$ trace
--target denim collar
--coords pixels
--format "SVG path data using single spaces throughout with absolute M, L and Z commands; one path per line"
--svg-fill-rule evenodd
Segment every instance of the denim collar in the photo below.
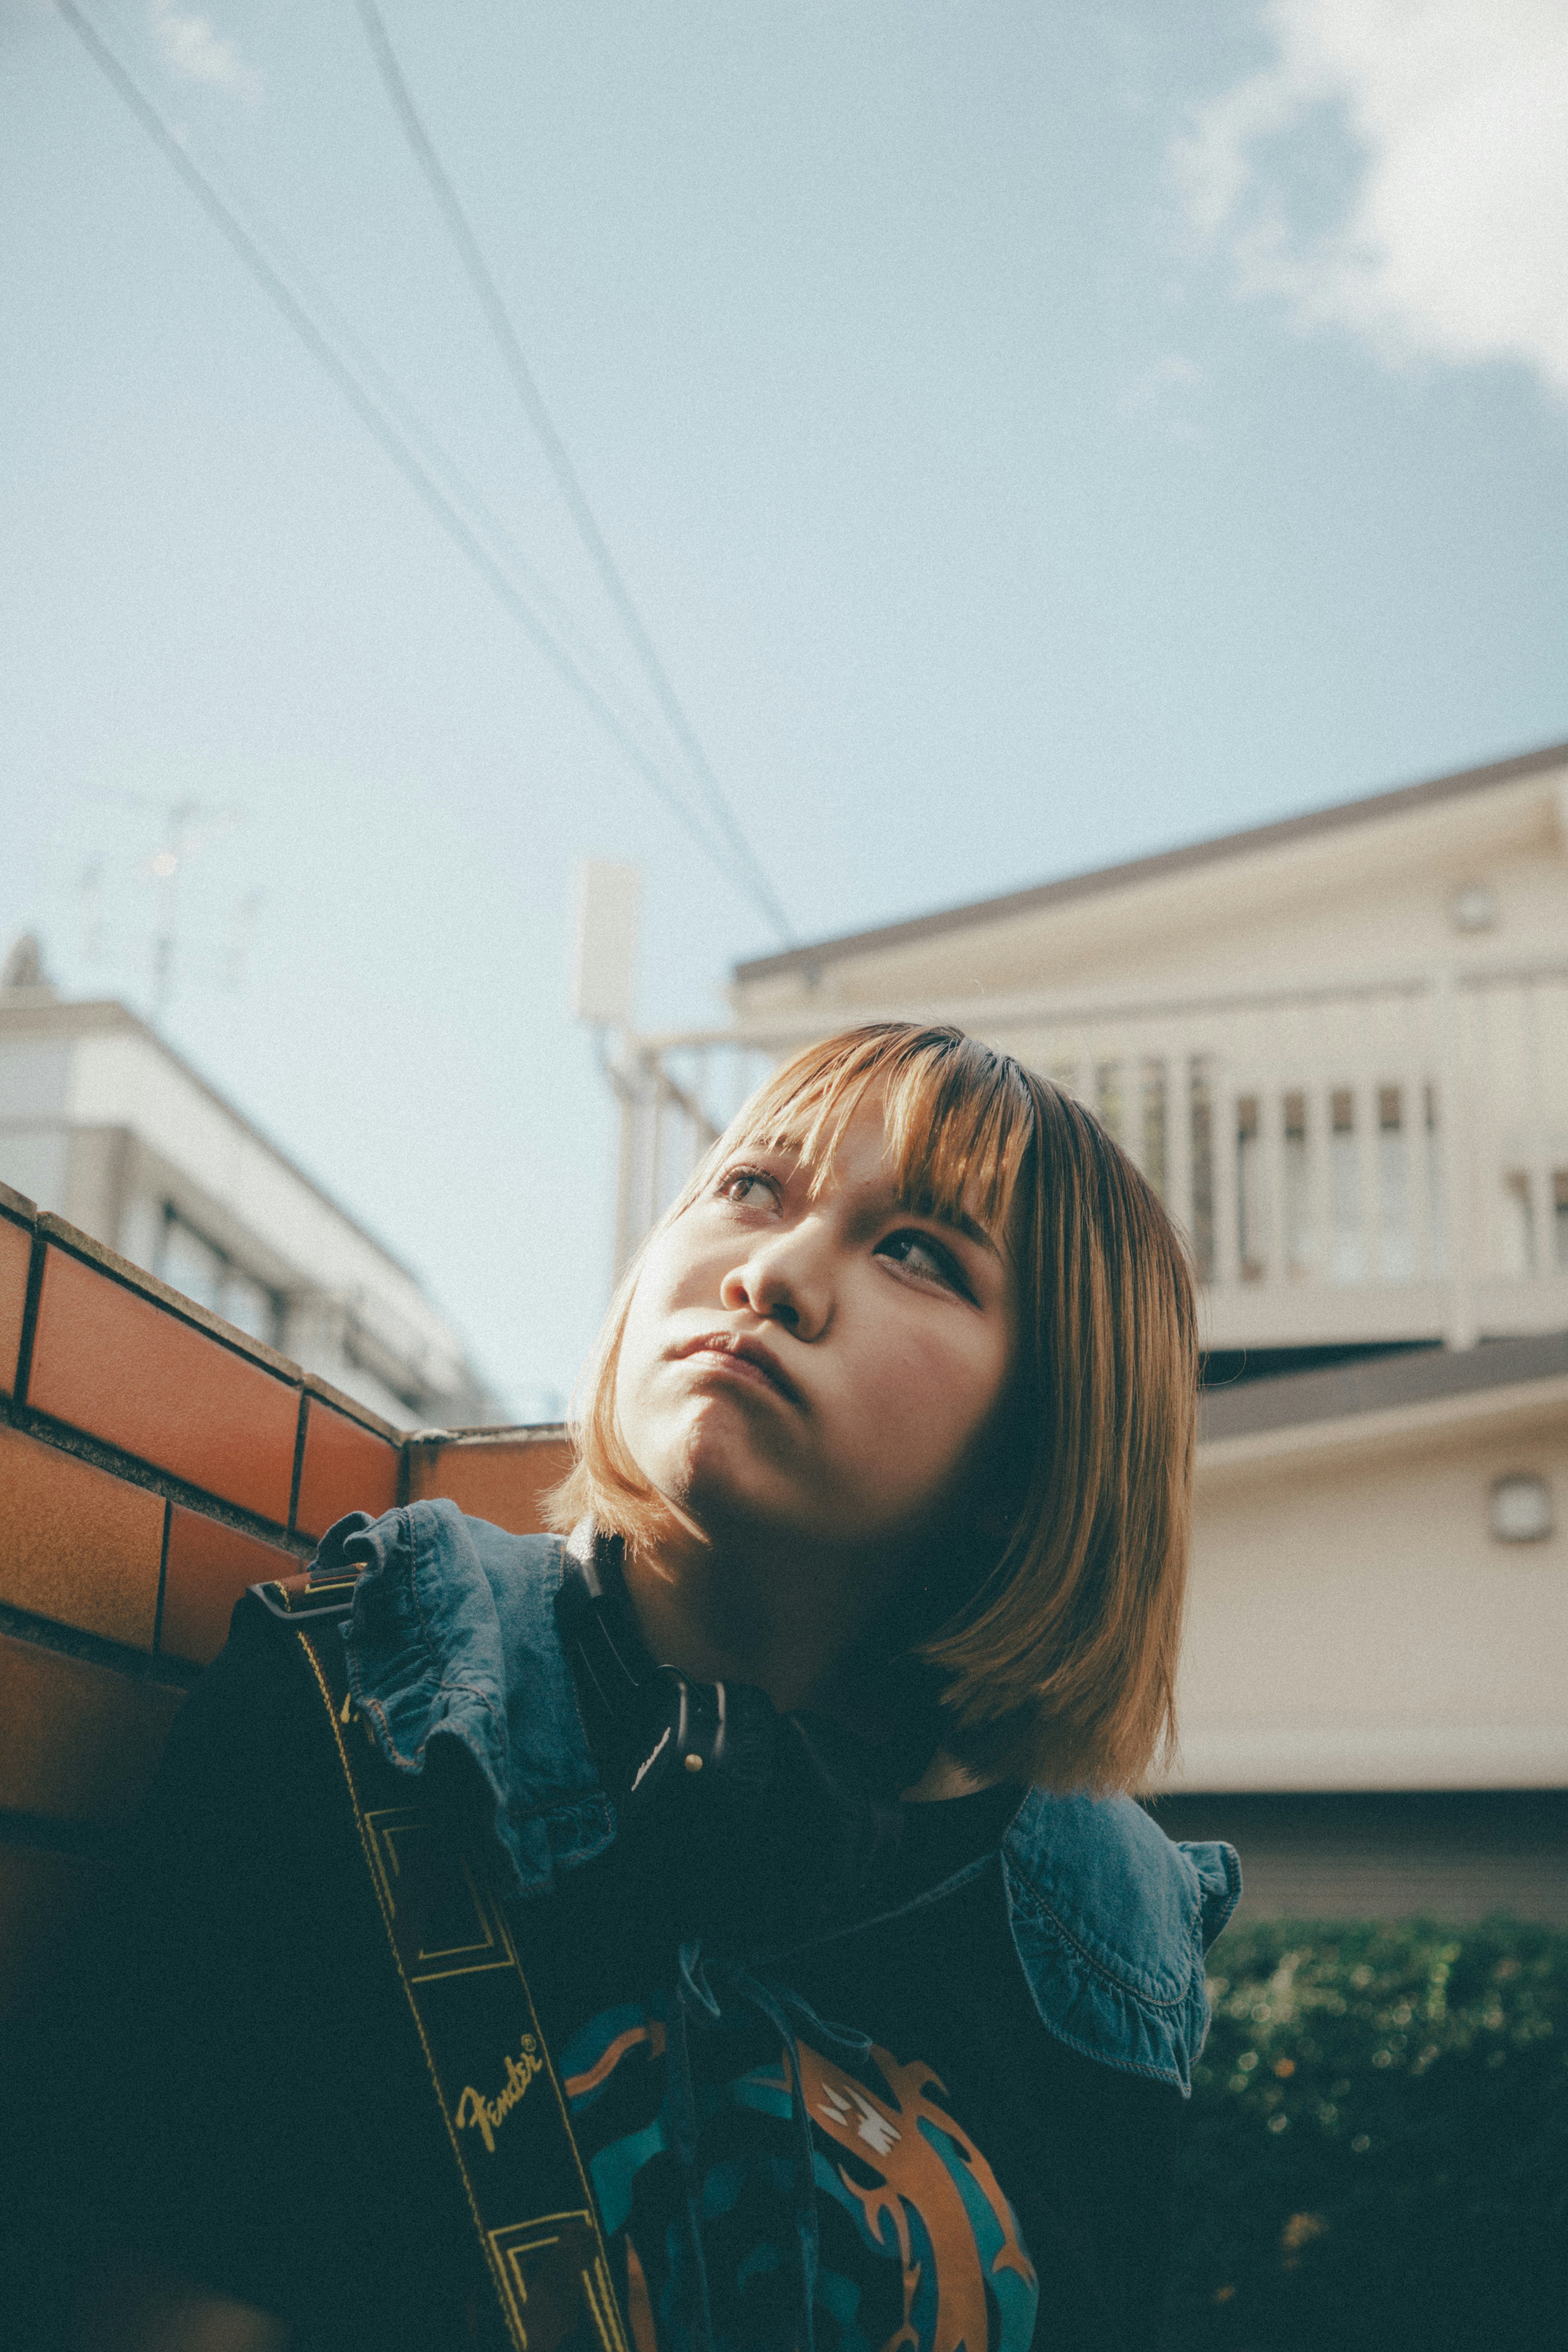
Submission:
M 373 1522 L 357 1512 L 329 1529 L 318 1558 L 362 1567 L 345 1638 L 352 1697 L 390 1764 L 413 1780 L 459 1753 L 477 1770 L 480 1810 L 504 1887 L 521 1902 L 548 1891 L 557 1876 L 601 1854 L 617 1834 L 614 1805 L 601 1782 L 553 1618 L 564 1549 L 559 1538 L 511 1535 L 436 1499 L 402 1507 Z M 1036 2010 L 1052 2035 L 1102 2064 L 1176 2084 L 1186 2093 L 1208 2021 L 1202 1953 L 1233 1911 L 1241 1887 L 1235 1851 L 1218 1843 L 1176 1845 L 1130 1800 L 1030 1790 L 1001 1843 L 999 1864 L 1014 1944 Z M 998 1862 L 989 1854 L 901 1908 L 923 1906 Z
M 399 1508 L 373 1523 L 355 1513 L 328 1532 L 319 1556 L 363 1565 L 345 1634 L 351 1695 L 392 1766 L 414 1780 L 424 1775 L 433 1743 L 454 1742 L 476 1765 L 507 1887 L 524 1898 L 548 1891 L 558 1869 L 582 1864 L 604 1850 L 615 1834 L 614 1809 L 600 1780 L 579 1708 L 573 1676 L 555 1634 L 554 1599 L 559 1585 L 562 1547 L 556 1538 L 515 1536 L 461 1513 L 450 1500 L 434 1500 Z

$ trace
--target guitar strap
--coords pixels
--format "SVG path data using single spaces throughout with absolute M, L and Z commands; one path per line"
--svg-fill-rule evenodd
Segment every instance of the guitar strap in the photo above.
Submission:
M 333 1570 L 255 1586 L 250 1591 L 272 1616 L 287 1622 L 324 1707 L 372 1889 L 496 2297 L 506 2344 L 515 2352 L 629 2352 L 592 2192 L 502 1904 L 474 1853 L 417 1805 L 353 1712 L 339 1626 L 349 1612 L 357 1575 Z

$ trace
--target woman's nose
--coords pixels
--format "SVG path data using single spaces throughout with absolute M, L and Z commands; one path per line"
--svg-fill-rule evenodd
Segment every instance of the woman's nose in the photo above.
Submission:
M 796 1236 L 789 1244 L 779 1241 L 758 1248 L 725 1276 L 720 1286 L 720 1303 L 731 1312 L 748 1308 L 766 1320 L 776 1321 L 796 1337 L 807 1341 L 821 1336 L 831 1307 L 823 1270 L 810 1261 Z

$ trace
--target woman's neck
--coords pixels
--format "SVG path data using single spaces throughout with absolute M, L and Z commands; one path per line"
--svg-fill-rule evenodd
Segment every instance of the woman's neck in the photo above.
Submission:
M 821 1562 L 794 1546 L 783 1553 L 717 1547 L 679 1526 L 656 1544 L 626 1550 L 622 1573 L 644 1640 L 654 1657 L 697 1679 L 739 1681 L 763 1690 L 781 1714 L 804 1707 L 827 1715 L 874 1743 L 894 1737 L 902 1727 L 890 1679 L 869 1666 L 861 1645 L 869 1624 L 892 1599 L 897 1580 L 891 1572 L 857 1578 L 841 1555 Z M 915 1784 L 903 1793 L 908 1802 L 932 1802 L 971 1794 L 990 1786 L 938 1746 Z
M 850 1662 L 869 1623 L 891 1596 L 897 1580 L 897 1563 L 765 1537 L 719 1541 L 677 1522 L 646 1546 L 627 1547 L 625 1582 L 647 1644 L 655 1657 L 698 1679 L 744 1682 L 762 1689 L 782 1713 L 807 1706 L 865 1729 L 870 1713 Z

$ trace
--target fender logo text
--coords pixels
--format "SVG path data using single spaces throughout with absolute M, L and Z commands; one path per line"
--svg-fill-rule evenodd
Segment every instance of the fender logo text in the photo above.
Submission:
M 496 2098 L 486 2098 L 470 2085 L 465 2087 L 455 2113 L 458 2128 L 478 2127 L 486 2151 L 495 2152 L 495 2136 L 544 2066 L 534 2035 L 525 2034 L 517 2055 L 508 2054 L 506 2060 L 507 2082 Z

